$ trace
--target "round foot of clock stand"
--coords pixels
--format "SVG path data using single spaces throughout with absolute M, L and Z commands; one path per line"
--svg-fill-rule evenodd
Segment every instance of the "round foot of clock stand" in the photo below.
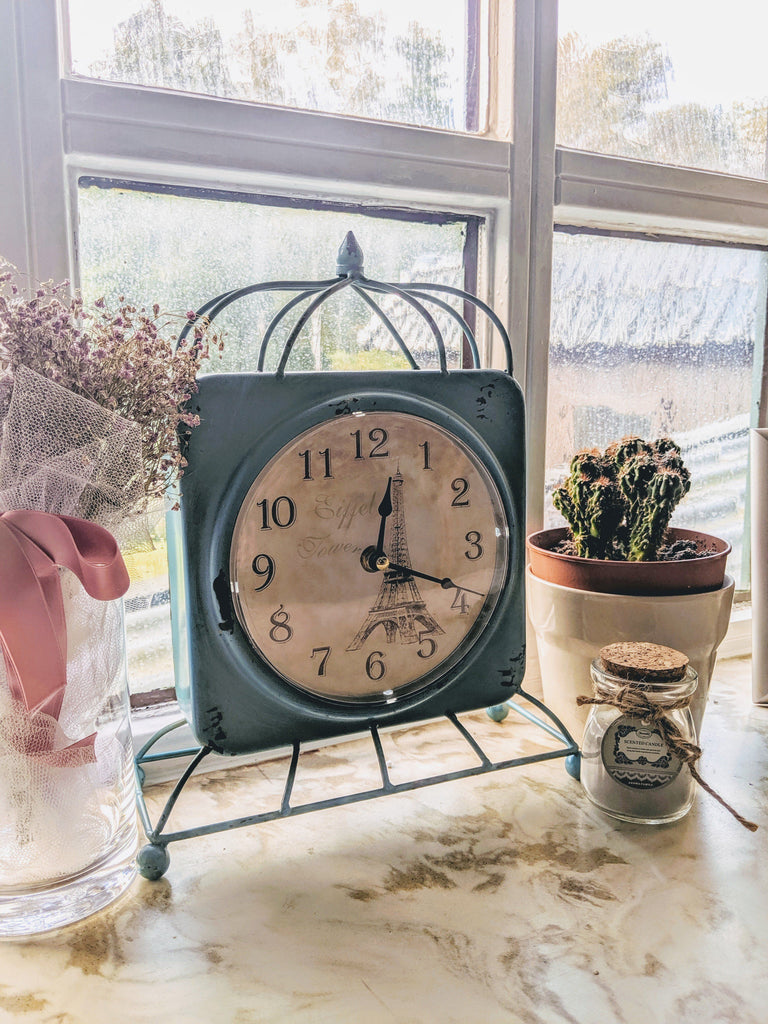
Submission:
M 137 865 L 139 873 L 146 879 L 152 881 L 157 881 L 165 874 L 170 864 L 170 857 L 166 845 L 151 843 L 141 848 L 137 856 Z
M 535 707 L 537 714 L 515 700 L 487 709 L 488 716 L 501 723 L 511 709 L 563 745 L 556 749 L 495 762 L 486 755 L 478 741 L 452 711 L 444 716 L 456 729 L 480 761 L 477 766 L 397 784 L 392 783 L 377 726 L 372 723 L 369 728 L 381 776 L 381 787 L 300 805 L 291 805 L 291 797 L 302 745 L 295 741 L 280 806 L 274 810 L 173 832 L 164 831 L 174 807 L 185 785 L 195 770 L 212 750 L 208 746 L 151 753 L 151 749 L 160 738 L 186 722 L 178 721 L 156 733 L 137 754 L 135 760 L 137 807 L 148 842 L 139 852 L 137 862 L 140 875 L 155 882 L 166 873 L 170 862 L 168 847 L 171 842 L 253 825 L 282 818 L 422 788 L 444 782 L 563 757 L 568 774 L 577 779 L 580 757 L 577 745 L 561 722 L 546 705 L 520 689 L 515 695 Z M 152 825 L 143 792 L 145 778 L 143 764 L 177 757 L 192 758 L 174 786 L 156 825 Z

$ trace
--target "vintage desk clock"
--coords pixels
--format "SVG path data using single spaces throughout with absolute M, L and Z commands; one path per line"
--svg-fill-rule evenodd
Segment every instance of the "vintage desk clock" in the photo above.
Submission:
M 169 544 L 177 695 L 202 750 L 234 755 L 293 745 L 295 763 L 301 743 L 371 730 L 384 775 L 378 729 L 448 715 L 479 708 L 501 706 L 520 689 L 524 670 L 524 407 L 512 370 L 510 339 L 494 312 L 479 300 L 449 286 L 381 284 L 363 277 L 362 255 L 351 232 L 340 249 L 335 280 L 255 285 L 217 297 L 198 312 L 212 318 L 237 299 L 257 291 L 282 289 L 297 293 L 274 318 L 262 340 L 255 373 L 204 375 L 191 405 L 201 418 L 189 441 L 180 512 L 171 516 Z M 388 372 L 287 372 L 294 342 L 314 312 L 328 297 L 348 288 L 372 308 L 403 353 L 411 369 Z M 438 370 L 420 369 L 406 343 L 373 296 L 398 295 L 421 317 L 437 353 Z M 482 369 L 472 330 L 444 296 L 460 296 L 483 311 L 501 336 L 508 362 L 506 371 Z M 473 366 L 449 370 L 444 341 L 429 308 L 443 309 L 460 327 Z M 305 307 L 286 339 L 275 372 L 264 372 L 266 353 L 278 322 L 303 301 Z M 152 846 L 141 869 L 151 878 L 165 870 L 167 837 L 147 825 Z M 553 734 L 571 744 L 562 755 L 577 749 L 558 725 Z M 280 813 L 287 813 L 289 787 Z
M 315 295 L 287 341 L 276 372 L 203 375 L 193 405 L 201 420 L 190 436 L 174 565 L 172 618 L 177 624 L 177 694 L 197 738 L 221 753 L 242 753 L 358 731 L 372 720 L 387 725 L 498 704 L 515 692 L 524 670 L 523 550 L 524 420 L 522 396 L 510 373 L 478 369 L 447 370 L 444 343 L 423 298 L 413 299 L 434 327 L 440 370 L 287 373 L 285 365 L 298 332 L 323 299 L 343 287 L 366 288 L 354 238 L 344 241 L 342 276 Z

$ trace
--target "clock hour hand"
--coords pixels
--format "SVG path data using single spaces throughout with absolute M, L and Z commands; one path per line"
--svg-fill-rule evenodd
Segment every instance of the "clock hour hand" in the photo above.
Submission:
M 481 593 L 457 584 L 447 577 L 441 578 L 418 571 L 410 567 L 404 566 L 390 562 L 386 557 L 381 557 L 377 559 L 376 565 L 379 571 L 393 571 L 407 575 L 411 575 L 423 579 L 439 584 L 443 589 L 455 589 L 479 596 L 484 597 L 485 595 Z
M 393 510 L 391 497 L 392 477 L 390 476 L 388 480 L 386 491 L 378 507 L 378 513 L 380 517 L 380 522 L 376 546 L 367 546 L 361 556 L 361 563 L 365 571 L 373 573 L 380 571 L 377 562 L 384 557 L 384 539 L 387 520 Z
M 380 523 L 376 551 L 378 555 L 383 555 L 383 549 L 386 521 L 393 511 L 391 496 L 392 477 L 390 476 L 388 480 L 387 488 L 385 494 L 380 503 L 378 509 L 378 513 L 380 517 Z

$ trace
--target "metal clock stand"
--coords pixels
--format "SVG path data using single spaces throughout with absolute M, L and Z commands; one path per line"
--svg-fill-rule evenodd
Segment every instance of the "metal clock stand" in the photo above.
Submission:
M 180 721 L 157 732 L 136 755 L 135 767 L 138 810 L 148 842 L 138 854 L 139 872 L 147 879 L 156 880 L 165 873 L 169 865 L 168 847 L 172 842 L 258 824 L 269 821 L 423 788 L 444 782 L 563 757 L 568 772 L 578 778 L 579 758 L 578 746 L 560 720 L 540 701 L 522 689 L 522 667 L 524 663 L 524 615 L 522 591 L 522 527 L 514 508 L 520 505 L 522 482 L 515 483 L 517 492 L 505 491 L 505 506 L 514 520 L 514 536 L 510 538 L 509 558 L 514 579 L 489 598 L 452 581 L 462 578 L 449 569 L 454 579 L 426 575 L 411 568 L 403 526 L 401 530 L 402 542 L 387 559 L 382 552 L 386 525 L 392 533 L 399 515 L 399 497 L 395 497 L 395 485 L 402 480 L 399 467 L 395 476 L 390 476 L 386 494 L 379 509 L 381 520 L 378 547 L 368 549 L 370 565 L 362 567 L 368 572 L 382 571 L 380 596 L 388 589 L 398 596 L 398 610 L 386 621 L 382 618 L 380 601 L 372 608 L 359 633 L 346 648 L 346 652 L 357 652 L 376 626 L 383 625 L 390 643 L 401 633 L 399 643 L 415 645 L 420 659 L 431 657 L 437 647 L 434 636 L 442 640 L 443 630 L 429 613 L 419 595 L 413 576 L 428 580 L 455 595 L 451 607 L 464 609 L 464 595 L 477 595 L 483 603 L 485 618 L 478 619 L 478 626 L 456 650 L 456 656 L 446 661 L 447 669 L 436 668 L 437 675 L 425 675 L 421 696 L 418 691 L 414 699 L 406 685 L 402 690 L 407 695 L 400 708 L 395 700 L 365 695 L 357 704 L 351 703 L 349 712 L 327 711 L 325 719 L 313 709 L 311 692 L 306 698 L 296 693 L 281 706 L 280 688 L 285 685 L 270 666 L 254 661 L 255 668 L 247 669 L 250 647 L 240 634 L 221 639 L 215 631 L 224 627 L 215 612 L 203 610 L 202 617 L 195 615 L 182 616 L 190 621 L 194 620 L 197 639 L 206 629 L 213 637 L 210 646 L 214 654 L 197 652 L 200 663 L 194 668 L 200 679 L 198 686 L 203 692 L 207 720 L 198 715 L 194 730 L 201 742 L 200 746 L 158 752 L 154 749 L 161 738 L 185 723 Z M 420 317 L 435 346 L 439 368 L 435 385 L 438 405 L 449 376 L 454 382 L 460 378 L 463 370 L 449 372 L 445 343 L 441 332 L 427 305 L 437 308 L 457 325 L 462 338 L 462 366 L 481 373 L 478 378 L 479 391 L 463 392 L 450 400 L 458 404 L 459 415 L 447 404 L 446 411 L 435 414 L 450 425 L 461 417 L 469 407 L 476 419 L 488 421 L 482 427 L 491 445 L 495 444 L 499 460 L 492 454 L 489 461 L 497 466 L 497 476 L 523 465 L 523 453 L 515 450 L 515 445 L 523 447 L 522 426 L 519 441 L 512 442 L 504 438 L 504 431 L 489 412 L 493 389 L 485 383 L 476 339 L 466 311 L 472 308 L 485 314 L 500 336 L 507 357 L 507 370 L 500 383 L 499 392 L 503 392 L 512 376 L 512 353 L 508 335 L 496 314 L 484 303 L 469 293 L 447 285 L 422 283 L 396 284 L 377 282 L 363 276 L 362 252 L 350 231 L 340 248 L 337 260 L 337 278 L 315 282 L 273 282 L 255 285 L 227 292 L 208 302 L 199 310 L 197 316 L 212 320 L 235 300 L 257 292 L 284 291 L 297 293 L 273 317 L 262 338 L 258 359 L 258 370 L 262 377 L 268 345 L 281 321 L 302 302 L 306 304 L 283 345 L 274 379 L 282 381 L 290 354 L 299 335 L 315 311 L 331 296 L 345 289 L 351 289 L 373 312 L 395 343 L 412 371 L 420 369 L 411 349 L 388 315 L 372 296 L 396 296 Z M 270 712 L 277 722 L 274 734 L 254 734 L 253 743 L 246 732 L 245 747 L 238 748 L 244 753 L 256 753 L 288 746 L 292 752 L 280 805 L 271 810 L 172 832 L 168 827 L 172 812 L 188 780 L 211 752 L 236 753 L 237 749 L 219 745 L 218 737 L 224 735 L 216 702 L 216 682 L 209 682 L 220 657 L 226 660 L 234 649 L 237 657 L 231 664 L 244 674 L 242 692 L 244 702 L 251 699 L 250 670 L 262 681 L 265 701 L 271 701 Z M 343 795 L 294 805 L 291 801 L 301 753 L 309 748 L 314 740 L 340 740 L 345 736 L 357 736 L 370 735 L 380 775 L 380 785 Z M 404 725 L 412 721 L 430 721 L 436 719 L 449 722 L 477 760 L 476 764 L 459 770 L 400 783 L 392 782 L 381 740 L 381 730 L 387 727 Z M 499 723 L 512 711 L 555 740 L 555 749 L 503 760 L 491 759 L 454 710 L 446 710 L 442 693 L 447 685 L 459 711 L 482 708 L 488 700 L 487 715 Z M 145 766 L 158 761 L 183 758 L 189 762 L 174 787 L 156 823 L 152 823 L 144 794 Z M 202 561 L 201 552 L 221 544 L 222 531 L 231 536 L 233 513 L 224 508 L 225 526 L 218 521 L 212 528 L 211 544 L 207 533 L 191 543 L 203 544 L 192 552 L 194 565 Z M 256 590 L 263 590 L 270 584 L 274 570 L 273 558 L 261 553 L 254 560 L 253 571 L 261 581 Z M 420 402 L 429 415 L 431 393 L 422 389 L 434 386 L 418 383 L 416 387 L 414 402 Z M 465 557 L 474 559 L 481 549 L 479 533 L 469 532 L 466 539 L 470 545 Z M 367 660 L 377 671 L 368 673 L 368 680 L 380 679 L 381 661 L 371 662 L 374 653 L 378 658 L 381 652 L 374 652 Z M 464 316 L 440 295 L 458 299 L 464 303 Z M 223 670 L 227 685 L 225 700 L 238 682 Z M 423 450 L 423 469 L 430 469 L 427 443 L 422 443 L 417 446 Z M 493 702 L 500 682 L 508 698 L 500 703 Z M 402 598 L 408 584 L 412 598 L 410 611 Z M 212 588 L 220 600 L 222 589 L 218 573 Z M 382 374 L 380 380 L 407 379 L 398 377 L 399 371 L 394 374 Z M 282 630 L 287 618 L 280 603 L 282 619 L 276 620 Z M 376 397 L 367 399 L 375 416 Z M 180 701 L 191 722 L 194 718 L 188 712 L 180 692 Z M 213 555 L 206 570 L 215 573 Z M 422 374 L 412 374 L 410 380 L 422 380 Z M 336 417 L 340 416 L 339 403 L 333 406 Z M 219 483 L 229 496 L 231 489 L 227 479 L 225 488 Z M 471 406 L 461 395 L 471 394 Z M 191 323 L 181 335 L 181 342 L 190 329 Z M 205 600 L 211 603 L 210 585 Z M 236 501 L 243 502 L 244 488 Z M 414 633 L 414 625 L 426 628 Z M 381 710 L 377 710 L 376 699 L 381 701 Z M 329 646 L 315 649 L 330 652 Z M 192 524 L 196 529 L 196 519 L 191 515 Z M 294 721 L 291 717 L 292 712 L 300 717 Z M 520 408 L 514 413 L 520 421 Z M 304 479 L 310 479 L 308 466 Z M 238 731 L 233 724 L 232 737 Z M 447 680 L 441 691 L 441 680 Z M 395 390 L 400 384 L 390 384 Z M 305 451 L 298 455 L 309 457 Z M 230 584 L 226 582 L 227 597 Z M 515 399 L 518 407 L 522 399 Z M 316 705 L 323 707 L 322 699 Z M 309 374 L 313 378 L 323 375 Z M 498 485 L 504 490 L 503 481 Z
M 564 745 L 550 751 L 500 761 L 491 759 L 457 717 L 451 713 L 446 716 L 478 759 L 477 766 L 397 784 L 391 782 L 377 726 L 372 722 L 369 729 L 381 777 L 381 787 L 297 805 L 291 805 L 291 796 L 301 753 L 301 743 L 295 741 L 280 805 L 272 810 L 177 831 L 165 831 L 174 807 L 190 777 L 212 750 L 205 746 L 152 754 L 151 748 L 167 733 L 187 723 L 181 720 L 157 732 L 136 755 L 137 806 L 148 843 L 138 853 L 138 864 L 141 875 L 150 881 L 163 877 L 169 866 L 168 844 L 178 841 L 259 824 L 266 822 L 424 788 L 441 783 L 559 758 L 565 758 L 566 771 L 578 778 L 578 746 L 559 719 L 542 703 L 521 689 L 517 694 L 541 712 L 540 716 L 514 699 L 487 709 L 488 716 L 496 722 L 502 722 L 511 710 Z M 188 757 L 192 759 L 174 787 L 156 823 L 152 823 L 143 792 L 144 765 L 163 760 Z

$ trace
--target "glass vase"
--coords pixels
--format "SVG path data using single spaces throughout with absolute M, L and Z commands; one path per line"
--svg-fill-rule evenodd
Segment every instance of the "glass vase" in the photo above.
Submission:
M 138 832 L 135 806 L 132 741 L 130 727 L 122 599 L 102 602 L 89 597 L 71 572 L 60 570 L 67 629 L 67 681 L 61 706 L 56 718 L 39 711 L 30 712 L 12 696 L 0 658 L 0 938 L 22 937 L 72 924 L 106 906 L 123 893 L 134 878 Z

